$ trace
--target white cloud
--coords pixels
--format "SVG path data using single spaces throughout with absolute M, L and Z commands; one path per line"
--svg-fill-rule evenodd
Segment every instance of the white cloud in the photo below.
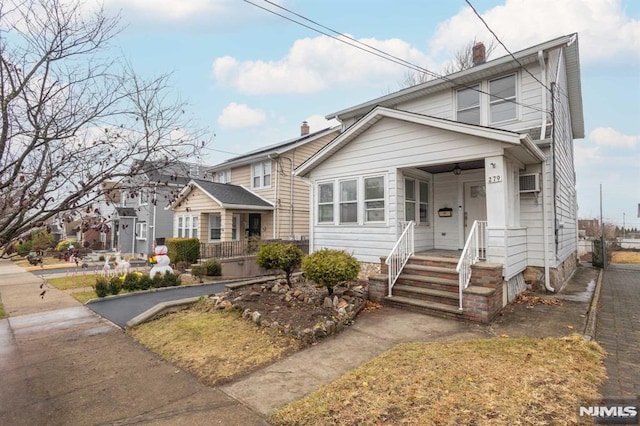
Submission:
M 327 120 L 321 115 L 312 115 L 305 119 L 308 124 L 310 128 L 311 133 L 335 126 L 339 124 L 337 120 L 333 119 Z
M 341 85 L 378 87 L 406 71 L 404 67 L 373 56 L 325 36 L 297 40 L 283 59 L 269 61 L 249 61 L 239 62 L 234 58 L 227 56 L 218 58 L 213 62 L 212 76 L 220 83 L 236 87 L 244 94 L 294 93 L 301 94 L 318 92 L 329 86 Z M 374 39 L 361 39 L 362 42 L 411 62 L 430 67 L 432 64 L 428 57 L 409 44 L 399 39 L 378 40 Z
M 477 10 L 488 24 L 512 52 L 563 35 L 579 32 L 581 57 L 587 61 L 640 55 L 640 21 L 626 16 L 619 0 L 536 0 L 506 0 L 504 5 L 497 6 L 485 11 Z M 456 15 L 439 25 L 429 45 L 434 53 L 442 51 L 451 52 L 460 48 L 462 43 L 475 39 L 488 43 L 493 37 L 470 8 L 466 7 Z M 498 49 L 493 56 L 501 55 Z
M 235 129 L 253 127 L 263 124 L 266 120 L 266 114 L 260 110 L 251 108 L 245 104 L 240 104 L 233 102 L 226 106 L 217 120 L 218 124 L 223 128 L 228 129 Z
M 597 128 L 591 131 L 588 138 L 600 146 L 619 148 L 626 148 L 635 149 L 639 144 L 640 136 L 623 134 L 609 127 L 604 128 Z

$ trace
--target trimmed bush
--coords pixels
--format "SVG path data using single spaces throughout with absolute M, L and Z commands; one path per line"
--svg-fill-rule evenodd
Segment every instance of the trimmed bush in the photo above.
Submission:
M 18 255 L 25 257 L 33 250 L 33 243 L 31 240 L 27 240 L 22 243 L 15 244 L 15 248 Z
M 278 269 L 283 271 L 286 275 L 287 282 L 290 286 L 291 284 L 290 276 L 301 264 L 303 253 L 299 248 L 292 244 L 271 243 L 262 245 L 258 251 L 256 259 L 258 266 L 268 269 Z
M 122 284 L 122 289 L 125 291 L 131 292 L 142 289 L 139 284 L 140 284 L 140 278 L 142 274 L 138 272 L 128 272 L 124 277 Z
M 178 286 L 182 283 L 181 282 L 178 276 L 168 271 L 167 270 L 162 278 L 162 283 L 161 287 L 169 287 Z
M 113 276 L 109 281 L 108 286 L 108 290 L 110 294 L 115 295 L 119 294 L 122 288 L 122 280 L 121 276 Z
M 355 257 L 341 250 L 323 249 L 315 252 L 303 259 L 302 266 L 304 273 L 306 277 L 327 288 L 329 295 L 333 294 L 333 287 L 343 282 L 354 280 L 356 279 L 360 270 L 360 265 Z
M 196 238 L 166 238 L 166 245 L 168 249 L 168 255 L 172 262 L 176 264 L 182 261 L 186 261 L 191 264 L 196 263 L 200 255 L 200 241 Z
M 105 297 L 110 294 L 108 293 L 110 292 L 109 287 L 109 281 L 108 279 L 104 277 L 100 276 L 96 278 L 95 291 L 98 297 L 103 298 L 101 297 Z
M 144 273 L 139 278 L 138 286 L 141 290 L 145 290 L 149 289 L 153 287 L 153 282 L 151 278 L 150 278 L 148 274 Z
M 221 274 L 221 265 L 218 261 L 214 259 L 210 259 L 202 263 L 203 268 L 204 266 L 204 271 L 207 276 L 220 276 Z

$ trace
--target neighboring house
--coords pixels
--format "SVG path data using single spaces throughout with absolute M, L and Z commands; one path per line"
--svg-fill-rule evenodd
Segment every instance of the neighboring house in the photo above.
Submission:
M 415 239 L 415 252 L 437 249 L 458 251 L 464 248 L 475 221 L 478 232 L 486 230 L 486 238 L 478 234 L 481 241 L 478 256 L 500 267 L 505 303 L 513 282 L 521 282 L 526 268 L 536 268 L 543 274 L 546 286 L 558 290 L 576 267 L 577 237 L 577 215 L 573 146 L 574 138 L 584 138 L 584 129 L 577 33 L 573 33 L 489 62 L 484 61 L 484 45 L 474 46 L 475 67 L 423 83 L 326 116 L 342 122 L 342 133 L 296 170 L 296 175 L 310 179 L 312 206 L 310 251 L 325 247 L 344 249 L 353 253 L 362 262 L 374 263 L 389 255 L 406 228 Z
M 138 177 L 134 188 L 128 189 L 121 185 L 111 186 L 105 191 L 105 195 L 115 206 L 115 211 L 110 213 L 110 219 L 112 230 L 112 247 L 118 251 L 147 258 L 153 251 L 155 237 L 171 237 L 173 233 L 173 211 L 167 207 L 178 193 L 191 179 L 201 177 L 204 169 L 199 164 L 179 163 L 164 166 L 156 162 L 148 162 L 143 164 L 141 168 L 142 172 Z
M 207 170 L 213 177 L 214 182 L 194 180 L 184 187 L 179 196 L 172 205 L 175 214 L 173 224 L 173 235 L 179 237 L 198 237 L 202 243 L 243 240 L 253 237 L 263 239 L 307 239 L 309 235 L 309 184 L 293 175 L 293 170 L 339 134 L 338 127 L 310 133 L 308 124 L 304 121 L 300 137 L 235 157 Z

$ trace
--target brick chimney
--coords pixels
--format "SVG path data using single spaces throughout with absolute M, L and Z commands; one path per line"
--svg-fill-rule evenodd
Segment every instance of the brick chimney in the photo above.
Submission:
M 475 66 L 485 63 L 486 59 L 486 52 L 484 44 L 481 42 L 476 42 L 472 49 L 472 55 L 474 67 Z
M 309 134 L 310 132 L 310 128 L 307 122 L 308 121 L 303 121 L 301 127 L 301 136 L 304 136 Z

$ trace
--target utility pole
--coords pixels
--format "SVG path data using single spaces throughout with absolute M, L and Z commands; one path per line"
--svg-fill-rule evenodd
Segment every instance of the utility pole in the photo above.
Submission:
M 606 268 L 607 258 L 606 250 L 605 233 L 605 226 L 603 218 L 602 194 L 602 184 L 600 184 L 600 211 L 601 233 L 602 255 L 602 266 L 604 270 Z
M 625 218 L 625 212 L 623 212 L 623 237 L 622 237 L 624 241 L 626 235 Z

